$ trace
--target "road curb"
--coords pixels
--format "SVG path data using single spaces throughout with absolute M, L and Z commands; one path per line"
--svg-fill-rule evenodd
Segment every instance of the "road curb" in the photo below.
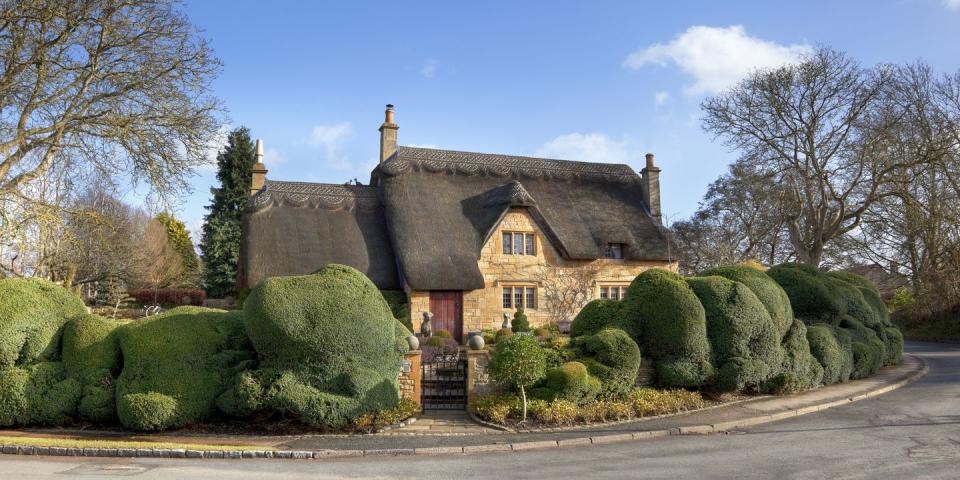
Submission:
M 900 388 L 926 375 L 930 371 L 927 362 L 918 356 L 907 355 L 919 362 L 919 369 L 897 381 L 854 396 L 780 412 L 714 424 L 684 426 L 667 429 L 563 439 L 480 445 L 360 450 L 208 450 L 129 448 L 79 448 L 0 445 L 0 455 L 58 456 L 140 458 L 244 459 L 328 459 L 350 457 L 381 457 L 388 456 L 468 454 L 553 449 L 617 443 L 676 435 L 701 435 L 730 432 L 739 428 L 753 426 L 817 412 L 878 396 Z

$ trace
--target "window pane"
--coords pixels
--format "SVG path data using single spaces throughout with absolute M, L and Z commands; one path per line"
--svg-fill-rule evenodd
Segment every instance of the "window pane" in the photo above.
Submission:
M 600 297 L 601 299 L 605 299 L 609 298 L 608 292 L 608 288 L 606 287 L 601 287 L 600 290 Z
M 504 288 L 503 291 L 503 308 L 511 308 L 511 289 L 509 288 Z
M 535 238 L 533 234 L 525 234 L 526 255 L 536 255 L 535 246 Z
M 524 246 L 523 239 L 523 233 L 514 233 L 513 243 L 514 243 L 513 247 L 513 251 L 515 255 L 522 255 Z
M 611 298 L 615 300 L 620 300 L 621 298 L 621 292 L 620 287 L 611 287 L 611 294 L 612 292 Z
M 622 246 L 621 244 L 612 244 L 611 247 L 612 257 L 610 258 L 619 259 L 623 259 Z
M 503 233 L 502 236 L 503 250 L 503 254 L 507 254 L 507 255 L 511 254 L 512 250 L 511 243 L 512 235 L 509 233 Z
M 536 292 L 535 288 L 527 287 L 526 290 L 526 308 L 531 309 L 536 309 Z
M 518 308 L 523 308 L 523 296 L 524 298 L 523 288 L 514 288 L 514 307 L 520 309 Z

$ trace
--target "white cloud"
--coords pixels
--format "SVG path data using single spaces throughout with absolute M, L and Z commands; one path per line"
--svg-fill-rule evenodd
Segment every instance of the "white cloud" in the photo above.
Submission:
M 438 67 L 438 62 L 434 59 L 427 59 L 424 63 L 420 70 L 421 75 L 426 78 L 432 78 L 436 75 Z
M 669 92 L 665 91 L 657 91 L 654 95 L 654 102 L 655 106 L 660 106 L 664 104 L 668 99 L 669 101 L 670 96 Z
M 947 9 L 954 10 L 960 10 L 960 0 L 943 0 L 943 4 Z
M 333 125 L 320 125 L 314 127 L 309 139 L 309 145 L 324 149 L 325 155 L 325 160 L 330 167 L 340 170 L 348 170 L 352 167 L 349 157 L 345 154 L 341 152 L 341 147 L 344 140 L 352 134 L 352 125 L 348 122 L 343 122 Z
M 724 27 L 692 26 L 668 43 L 657 43 L 637 50 L 628 55 L 621 65 L 625 68 L 637 70 L 651 64 L 662 66 L 674 65 L 692 77 L 695 82 L 685 87 L 685 93 L 692 95 L 719 92 L 741 80 L 755 69 L 773 67 L 797 61 L 802 55 L 811 51 L 811 46 L 804 44 L 782 45 L 747 35 L 742 25 Z M 948 0 L 956 3 L 960 0 Z
M 272 166 L 277 166 L 285 164 L 287 161 L 286 157 L 276 149 L 271 148 L 267 148 L 264 152 L 264 156 L 263 161 L 268 168 Z
M 626 141 L 616 141 L 601 133 L 571 133 L 559 136 L 545 143 L 536 150 L 535 155 L 539 157 L 554 158 L 602 163 L 628 163 L 628 150 Z

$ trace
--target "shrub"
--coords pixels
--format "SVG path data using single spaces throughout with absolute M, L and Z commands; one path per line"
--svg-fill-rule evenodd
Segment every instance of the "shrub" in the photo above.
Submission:
M 513 335 L 513 331 L 508 328 L 503 328 L 498 330 L 494 338 L 494 343 L 498 343 L 505 339 L 510 337 Z
M 622 303 L 621 324 L 638 344 L 643 352 L 655 361 L 656 380 L 661 386 L 698 387 L 704 385 L 713 376 L 713 368 L 710 362 L 710 348 L 707 337 L 705 312 L 697 297 L 680 275 L 660 269 L 650 269 L 641 274 L 632 282 Z
M 58 360 L 61 328 L 70 318 L 87 312 L 83 302 L 69 291 L 49 281 L 33 278 L 8 278 L 0 280 L 0 370 L 15 366 L 27 365 L 37 361 Z
M 243 371 L 236 375 L 232 381 L 232 385 L 219 396 L 216 404 L 219 410 L 231 416 L 242 417 L 250 415 L 265 408 L 267 404 L 266 392 L 262 377 L 269 377 L 275 372 L 268 370 L 260 370 L 256 371 Z M 268 384 L 273 382 L 267 380 Z
M 71 422 L 76 413 L 81 391 L 80 383 L 71 378 L 65 378 L 62 362 L 41 362 L 24 368 L 12 367 L 0 371 L 0 425 L 6 426 L 17 425 L 61 425 Z
M 573 423 L 577 417 L 577 406 L 575 403 L 560 399 L 557 399 L 550 403 L 549 408 L 549 414 L 552 422 L 558 425 L 568 425 Z
M 399 290 L 381 290 L 381 293 L 388 305 L 394 318 L 395 318 L 409 330 L 412 331 L 413 329 L 411 318 L 410 303 L 406 292 Z
M 717 276 L 688 278 L 687 282 L 700 300 L 706 313 L 708 335 L 718 373 L 717 387 L 721 391 L 759 390 L 768 379 L 780 373 L 782 358 L 778 328 L 773 322 L 765 307 L 751 290 L 741 283 Z
M 516 311 L 511 322 L 511 329 L 514 333 L 525 332 L 530 332 L 531 330 L 528 320 L 522 308 L 516 309 Z
M 496 381 L 508 384 L 516 388 L 520 391 L 523 404 L 522 420 L 526 422 L 527 408 L 526 388 L 534 384 L 546 375 L 546 355 L 534 338 L 527 336 L 513 336 L 499 343 L 490 361 L 489 371 L 492 378 Z
M 335 427 L 345 425 L 367 410 L 393 408 L 399 403 L 399 386 L 396 379 L 406 347 L 399 339 L 407 330 L 398 328 L 388 305 L 373 283 L 360 272 L 348 266 L 330 264 L 312 275 L 268 278 L 255 287 L 243 307 L 246 330 L 261 359 L 264 366 L 285 372 L 276 381 L 282 384 L 266 386 L 270 403 L 300 417 L 303 422 L 317 427 Z
M 121 361 L 120 350 L 116 335 L 117 329 L 123 323 L 92 315 L 83 315 L 75 318 L 66 324 L 63 335 L 63 362 L 67 376 L 76 380 L 83 386 L 78 412 L 81 418 L 100 423 L 117 421 L 115 399 L 116 378 L 120 372 Z
M 436 337 L 445 339 L 449 339 L 452 338 L 452 334 L 449 331 L 440 329 L 434 332 L 433 333 L 432 337 Z
M 488 395 L 486 396 L 480 396 L 471 403 L 470 410 L 476 415 L 482 419 L 499 424 L 505 424 L 508 418 L 519 413 L 522 407 L 520 397 L 512 396 Z
M 189 305 L 196 306 L 202 306 L 207 293 L 200 289 L 190 288 L 159 288 L 155 289 L 128 289 L 126 293 L 141 305 L 152 305 L 157 304 L 167 307 L 185 306 Z
M 650 388 L 640 388 L 632 391 L 627 400 L 632 406 L 637 416 L 645 416 L 666 414 L 701 408 L 706 405 L 699 393 L 680 389 L 668 390 L 658 390 Z
M 30 378 L 27 370 L 16 367 L 9 367 L 4 369 L 0 369 L 0 426 L 12 426 L 22 422 L 27 419 L 28 401 L 26 397 L 26 388 Z
M 807 326 L 807 337 L 811 353 L 823 368 L 822 382 L 827 385 L 840 382 L 845 382 L 849 380 L 853 367 L 853 361 L 851 347 L 843 342 L 844 338 L 838 338 L 837 329 L 825 324 Z
M 577 315 L 572 322 L 570 328 L 570 337 L 574 338 L 585 335 L 591 335 L 606 327 L 615 325 L 620 317 L 621 302 L 609 299 L 595 299 L 586 304 Z
M 846 316 L 841 321 L 841 327 L 849 332 L 852 342 L 854 364 L 851 378 L 855 379 L 864 378 L 874 373 L 882 367 L 886 358 L 886 354 L 884 341 L 879 338 L 874 331 L 868 328 L 852 317 Z
M 123 357 L 123 369 L 117 381 L 118 415 L 122 424 L 130 429 L 151 430 L 179 427 L 204 418 L 215 412 L 217 398 L 229 387 L 230 380 L 241 371 L 252 366 L 253 353 L 245 336 L 241 312 L 228 312 L 198 307 L 179 307 L 150 318 L 125 325 L 116 332 Z M 159 411 L 143 417 L 137 417 L 155 403 Z
M 897 311 L 911 307 L 916 303 L 916 299 L 913 293 L 909 288 L 901 287 L 895 291 L 890 301 L 890 310 Z
M 904 347 L 904 339 L 900 330 L 894 327 L 889 327 L 885 329 L 886 337 L 886 352 L 885 365 L 892 365 L 900 363 Z
M 875 315 L 880 324 L 886 326 L 890 326 L 889 315 L 889 311 L 882 298 L 876 285 L 871 281 L 865 277 L 851 272 L 841 271 L 834 271 L 827 274 L 831 276 L 854 286 L 860 291 L 864 300 L 869 306 Z
M 807 336 L 807 326 L 801 321 L 794 318 L 792 326 L 782 340 L 783 358 L 781 373 L 772 379 L 767 389 L 775 393 L 789 393 L 813 388 L 821 384 L 823 380 L 823 368 L 811 352 Z
M 806 265 L 793 263 L 785 263 L 771 268 L 767 273 L 772 278 L 784 289 L 788 296 L 795 316 L 809 323 L 826 323 L 838 326 L 840 318 L 844 313 L 845 307 L 838 296 L 832 289 L 832 282 L 827 281 L 822 273 L 817 268 Z
M 452 339 L 448 337 L 434 335 L 426 340 L 424 343 L 424 346 L 442 348 L 447 346 Z
M 600 381 L 589 374 L 585 365 L 579 362 L 572 361 L 564 364 L 559 367 L 548 370 L 543 381 L 543 387 L 538 396 L 546 400 L 563 399 L 578 404 L 582 404 L 594 400 L 599 392 L 601 387 Z
M 623 330 L 612 328 L 606 328 L 593 335 L 583 336 L 576 339 L 573 346 L 580 356 L 593 360 L 589 362 L 584 362 L 591 374 L 597 377 L 602 383 L 603 398 L 618 398 L 630 392 L 635 385 L 641 361 L 641 352 L 636 343 Z
M 538 327 L 534 329 L 533 330 L 533 335 L 536 337 L 546 337 L 552 334 L 551 333 L 548 329 L 547 329 L 543 327 Z
M 784 290 L 770 277 L 763 271 L 751 266 L 738 265 L 736 266 L 728 266 L 715 268 L 702 273 L 702 276 L 720 276 L 743 284 L 755 294 L 769 314 L 777 330 L 780 340 L 784 337 L 793 324 L 794 317 L 789 298 Z

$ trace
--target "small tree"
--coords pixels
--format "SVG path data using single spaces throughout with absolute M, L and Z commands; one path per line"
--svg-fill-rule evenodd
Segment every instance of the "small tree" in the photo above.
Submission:
M 496 381 L 509 384 L 520 390 L 522 401 L 522 421 L 526 422 L 527 412 L 527 400 L 525 389 L 534 384 L 545 376 L 547 367 L 546 354 L 543 349 L 532 336 L 513 336 L 499 342 L 490 362 L 490 375 Z
M 515 313 L 511 323 L 511 329 L 514 333 L 523 332 L 529 332 L 531 329 L 527 318 L 522 308 L 519 308 Z

